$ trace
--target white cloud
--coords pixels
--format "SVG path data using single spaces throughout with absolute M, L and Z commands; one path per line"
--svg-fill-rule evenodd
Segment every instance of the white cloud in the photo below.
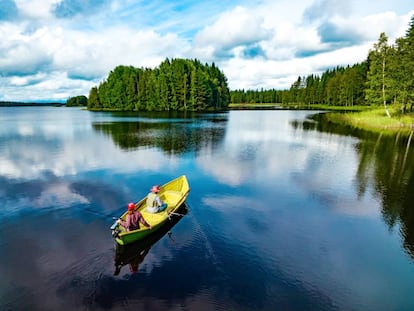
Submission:
M 105 37 L 98 33 L 94 32 L 90 33 L 84 33 L 73 31 L 65 31 L 61 39 L 60 48 L 55 51 L 54 58 L 54 64 L 57 68 L 66 70 L 71 73 L 75 73 L 81 75 L 107 75 L 109 71 L 113 69 L 118 65 L 128 65 L 152 67 L 157 66 L 164 58 L 162 55 L 168 52 L 173 56 L 179 55 L 178 46 L 182 48 L 187 45 L 173 34 L 160 35 L 152 31 L 135 31 L 122 27 L 107 30 Z
M 54 184 L 45 189 L 36 200 L 33 201 L 32 205 L 39 207 L 47 207 L 54 206 L 54 207 L 58 206 L 62 208 L 70 207 L 74 204 L 78 203 L 85 204 L 89 203 L 88 199 L 82 196 L 77 193 L 75 193 L 70 189 L 70 185 L 65 183 L 57 183 L 59 184 Z
M 58 177 L 69 175 L 74 175 L 92 170 L 97 166 L 97 155 L 103 152 L 107 155 L 105 163 L 100 162 L 99 166 L 103 168 L 109 168 L 118 172 L 146 170 L 150 171 L 155 170 L 160 170 L 164 167 L 174 167 L 177 162 L 177 158 L 173 156 L 169 157 L 167 162 L 161 151 L 150 149 L 142 149 L 126 153 L 113 144 L 112 149 L 108 149 L 106 146 L 108 138 L 104 136 L 97 140 L 91 145 L 90 142 L 85 143 L 87 137 L 83 138 L 79 138 L 75 132 L 65 133 L 67 141 L 64 145 L 60 146 L 60 156 L 53 161 L 49 161 L 44 155 L 44 145 L 34 142 L 9 142 L 0 157 L 0 175 L 15 179 L 24 178 L 31 179 L 40 178 L 45 170 Z M 35 132 L 41 137 L 43 136 L 48 140 L 52 140 L 62 135 L 62 131 L 65 127 L 63 123 L 48 125 L 49 126 L 42 125 L 35 128 L 29 128 L 25 123 L 15 125 L 20 133 L 24 133 L 26 137 Z M 55 152 L 52 147 L 48 152 L 52 154 Z M 130 162 L 131 156 L 133 152 L 134 161 Z M 115 163 L 113 159 L 119 159 Z M 85 148 L 86 144 L 90 148 Z M 152 158 L 152 162 L 147 160 Z M 30 153 L 26 152 L 30 149 Z
M 267 31 L 262 26 L 263 20 L 263 16 L 258 16 L 253 14 L 245 8 L 241 7 L 237 7 L 232 11 L 223 13 L 212 26 L 207 26 L 203 29 L 195 36 L 194 43 L 195 48 L 203 50 L 216 52 L 220 53 L 221 49 L 225 50 L 234 48 L 240 45 L 246 45 L 261 41 L 267 37 Z M 214 57 L 214 54 L 209 57 Z
M 0 59 L 0 64 L 1 72 L 7 74 L 13 73 L 22 75 L 27 74 L 32 74 L 43 71 L 51 62 L 51 49 L 50 44 L 52 44 L 54 37 L 45 26 L 31 33 L 24 33 L 22 27 L 17 27 L 14 25 L 5 24 L 4 26 L 0 25 L 0 33 L 3 38 L 9 38 L 0 47 L 1 54 Z
M 131 1 L 112 1 L 108 6 L 102 5 L 97 11 L 82 12 L 82 16 L 75 15 L 71 19 L 57 18 L 53 15 L 53 9 L 61 0 L 20 0 L 16 2 L 19 17 L 14 21 L 0 21 L 0 35 L 3 39 L 0 43 L 0 100 L 65 99 L 69 96 L 88 95 L 90 88 L 106 77 L 111 70 L 118 65 L 131 65 L 139 67 L 156 67 L 167 57 L 197 58 L 204 62 L 214 62 L 225 72 L 231 89 L 287 88 L 300 76 L 317 73 L 327 68 L 360 62 L 366 58 L 368 51 L 377 40 L 381 32 L 387 33 L 390 45 L 396 38 L 404 35 L 414 11 L 408 3 L 396 3 L 390 0 L 381 0 L 374 5 L 369 1 L 315 1 L 309 0 L 295 1 L 285 0 L 256 2 L 247 0 L 230 3 L 215 1 L 201 4 L 188 2 L 185 7 L 159 0 L 150 5 Z
M 40 28 L 32 33 L 24 34 L 21 28 L 8 25 L 0 28 L 0 34 L 13 34 L 16 43 L 4 43 L 0 48 L 3 52 L 0 58 L 0 67 L 6 76 L 2 78 L 4 87 L 0 100 L 30 100 L 43 99 L 47 93 L 48 99 L 58 100 L 81 94 L 88 95 L 90 88 L 100 82 L 113 69 L 118 65 L 132 65 L 138 67 L 157 67 L 165 58 L 164 54 L 173 57 L 181 57 L 181 49 L 188 48 L 188 44 L 173 34 L 161 35 L 152 31 L 135 31 L 126 27 L 113 28 L 107 31 L 104 38 L 101 33 L 91 32 L 82 32 L 77 30 L 65 29 L 51 25 Z M 21 92 L 24 85 L 26 92 Z
M 409 23 L 410 19 L 414 14 L 414 10 L 413 10 L 405 15 L 399 16 L 394 12 L 386 12 L 379 14 L 366 16 L 361 19 L 361 24 L 365 26 L 361 29 L 363 29 L 370 39 L 374 39 L 377 40 L 381 34 L 377 31 L 381 28 L 381 32 L 385 32 L 389 38 L 394 42 L 396 38 L 404 36 L 408 28 Z
M 349 16 L 351 13 L 351 5 L 352 1 L 332 0 L 316 0 L 309 6 L 305 9 L 303 13 L 304 19 L 311 22 L 317 20 L 322 20 L 333 17 L 340 16 Z
M 51 17 L 51 6 L 61 1 L 59 0 L 15 0 L 16 6 L 22 16 L 35 19 L 47 19 Z

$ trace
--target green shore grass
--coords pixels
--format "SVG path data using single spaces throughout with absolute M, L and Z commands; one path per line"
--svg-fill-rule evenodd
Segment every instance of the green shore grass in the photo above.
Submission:
M 377 132 L 390 132 L 390 133 L 402 131 L 414 131 L 414 113 L 401 114 L 399 110 L 394 108 L 389 109 L 391 117 L 387 116 L 384 109 L 376 108 L 360 112 L 352 113 L 329 113 L 325 116 L 330 122 L 349 125 L 355 128 Z

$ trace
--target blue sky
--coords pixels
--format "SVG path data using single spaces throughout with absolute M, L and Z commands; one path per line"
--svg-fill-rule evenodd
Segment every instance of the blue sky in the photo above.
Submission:
M 251 0 L 171 1 L 163 0 L 143 1 L 121 0 L 0 0 L 0 100 L 22 101 L 65 100 L 71 96 L 88 95 L 90 89 L 108 76 L 109 71 L 120 65 L 130 65 L 138 67 L 156 67 L 166 58 L 195 58 L 207 63 L 215 63 L 226 74 L 230 89 L 256 89 L 265 88 L 286 89 L 300 76 L 319 73 L 338 65 L 351 65 L 365 60 L 369 50 L 378 39 L 381 32 L 385 32 L 391 45 L 396 38 L 404 36 L 414 12 L 412 1 L 379 0 Z

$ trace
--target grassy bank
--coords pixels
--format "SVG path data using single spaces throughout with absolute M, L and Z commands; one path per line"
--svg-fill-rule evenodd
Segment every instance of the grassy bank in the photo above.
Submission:
M 378 132 L 385 132 L 410 131 L 414 130 L 414 113 L 405 114 L 401 114 L 398 109 L 390 108 L 391 117 L 387 116 L 384 109 L 375 108 L 377 109 L 373 109 L 355 113 L 328 113 L 325 118 L 334 123 L 345 124 L 360 129 Z

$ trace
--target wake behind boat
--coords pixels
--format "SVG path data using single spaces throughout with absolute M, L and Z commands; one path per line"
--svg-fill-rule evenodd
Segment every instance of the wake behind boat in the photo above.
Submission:
M 155 232 L 166 222 L 170 220 L 171 215 L 174 215 L 179 207 L 185 202 L 190 190 L 188 181 L 185 175 L 183 175 L 161 186 L 158 194 L 162 201 L 167 202 L 167 208 L 161 212 L 151 213 L 147 211 L 147 205 L 146 201 L 147 197 L 142 198 L 139 202 L 135 203 L 135 210 L 140 211 L 143 217 L 148 224 L 151 225 L 151 229 L 141 225 L 139 229 L 130 231 L 128 231 L 121 225 L 116 222 L 111 226 L 112 234 L 118 244 L 123 245 L 129 244 L 142 239 Z M 127 211 L 119 218 L 123 221 L 126 221 Z

